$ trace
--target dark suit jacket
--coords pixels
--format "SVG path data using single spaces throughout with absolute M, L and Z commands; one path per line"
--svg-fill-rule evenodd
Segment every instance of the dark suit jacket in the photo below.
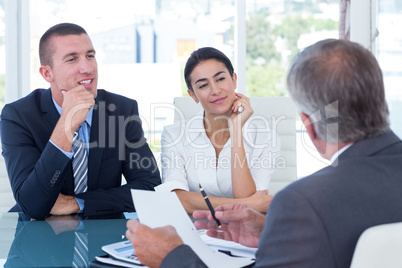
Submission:
M 134 211 L 130 188 L 151 190 L 161 182 L 156 162 L 145 140 L 140 120 L 136 101 L 102 90 L 98 90 L 93 116 L 90 135 L 90 144 L 88 164 L 88 191 L 77 195 L 77 197 L 85 200 L 84 216 L 118 213 L 128 211 Z M 11 185 L 17 204 L 11 211 L 21 211 L 34 218 L 41 219 L 48 215 L 59 194 L 74 195 L 74 182 L 72 170 L 72 160 L 67 157 L 48 140 L 60 116 L 53 103 L 50 90 L 38 89 L 27 96 L 4 107 L 1 116 L 1 138 L 3 153 Z M 128 184 L 121 187 L 123 174 Z
M 313 174 L 290 185 L 276 195 L 270 205 L 266 218 L 266 223 L 258 247 L 255 267 L 337 267 L 341 268 L 350 266 L 357 240 L 364 230 L 375 225 L 402 221 L 402 144 L 400 139 L 391 132 L 378 137 L 362 140 L 357 142 L 340 155 L 337 166 L 329 166 Z M 177 260 L 180 254 L 179 250 L 171 252 L 166 260 Z M 200 262 L 189 253 L 185 253 L 187 258 L 193 259 L 195 264 Z M 166 268 L 173 263 L 164 262 Z M 198 264 L 192 267 L 203 267 Z

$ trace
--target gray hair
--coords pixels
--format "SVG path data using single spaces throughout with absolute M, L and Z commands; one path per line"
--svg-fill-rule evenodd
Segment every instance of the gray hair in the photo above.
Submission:
M 385 99 L 384 85 L 382 73 L 377 61 L 370 51 L 358 44 L 344 40 L 327 39 L 308 47 L 295 56 L 288 71 L 287 84 L 290 94 L 298 110 L 310 117 L 318 137 L 328 143 L 351 142 L 380 135 L 389 131 L 388 108 Z

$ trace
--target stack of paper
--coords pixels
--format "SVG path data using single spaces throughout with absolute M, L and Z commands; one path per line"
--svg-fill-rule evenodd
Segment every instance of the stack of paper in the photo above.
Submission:
M 253 254 L 252 253 L 243 258 L 236 257 L 232 257 L 213 248 L 208 246 L 202 239 L 190 218 L 181 204 L 175 192 L 158 192 L 139 190 L 134 190 L 133 188 L 132 193 L 133 200 L 137 213 L 138 217 L 141 223 L 153 228 L 169 225 L 173 226 L 185 244 L 189 245 L 192 249 L 208 267 L 242 267 L 250 264 L 254 262 Z M 231 248 L 226 242 L 226 249 L 235 250 L 235 248 Z M 252 251 L 255 249 L 244 247 L 243 250 L 246 248 Z

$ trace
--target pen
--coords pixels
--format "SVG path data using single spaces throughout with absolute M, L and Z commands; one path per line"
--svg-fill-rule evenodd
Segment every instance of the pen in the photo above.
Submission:
M 206 203 L 207 203 L 207 205 L 214 219 L 218 226 L 218 228 L 221 228 L 221 224 L 219 220 L 215 217 L 215 213 L 214 209 L 211 204 L 208 198 L 208 197 L 205 192 L 200 183 L 199 186 L 199 187 L 202 194 Z

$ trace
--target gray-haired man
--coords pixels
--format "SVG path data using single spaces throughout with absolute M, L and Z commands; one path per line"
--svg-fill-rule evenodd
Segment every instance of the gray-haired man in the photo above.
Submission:
M 289 91 L 300 113 L 310 138 L 322 157 L 331 160 L 333 164 L 313 174 L 290 185 L 275 196 L 265 217 L 243 204 L 230 204 L 216 208 L 216 216 L 222 223 L 222 231 L 217 232 L 215 222 L 196 222 L 196 227 L 209 229 L 208 235 L 238 242 L 248 246 L 258 247 L 256 258 L 255 267 L 349 267 L 358 238 L 364 230 L 375 225 L 402 221 L 402 174 L 402 142 L 389 128 L 388 110 L 385 100 L 382 72 L 374 56 L 360 45 L 342 40 L 323 40 L 307 48 L 297 55 L 290 66 L 287 82 Z M 140 261 L 149 266 L 173 267 L 205 267 L 203 263 L 188 246 L 184 245 L 171 227 L 151 229 L 133 220 L 128 222 L 126 235 L 132 242 Z M 213 220 L 210 211 L 197 211 L 192 215 L 196 218 Z

